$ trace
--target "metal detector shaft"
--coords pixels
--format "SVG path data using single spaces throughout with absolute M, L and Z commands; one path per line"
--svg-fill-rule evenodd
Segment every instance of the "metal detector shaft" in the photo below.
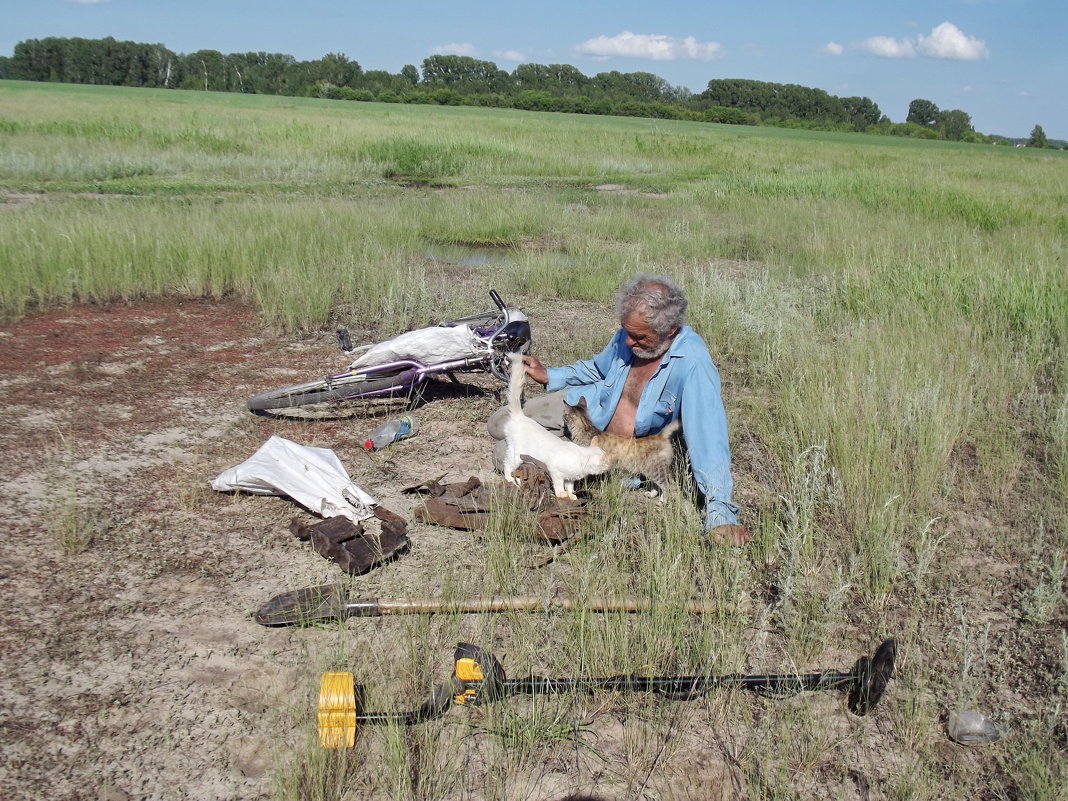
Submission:
M 384 713 L 360 711 L 357 704 L 357 711 L 355 717 L 356 722 L 370 725 L 393 724 L 408 726 L 414 725 L 432 720 L 442 716 L 454 702 L 454 697 L 458 690 L 452 682 L 435 688 L 430 698 L 418 708 L 407 712 L 391 713 Z
M 584 679 L 533 676 L 524 678 L 506 679 L 502 682 L 468 682 L 467 687 L 478 690 L 488 686 L 498 695 L 561 693 L 578 690 L 592 691 L 609 690 L 624 692 L 651 692 L 678 698 L 687 698 L 721 688 L 735 687 L 753 691 L 786 695 L 809 691 L 850 688 L 857 680 L 855 672 L 824 672 L 804 675 L 771 674 L 765 675 L 732 674 L 720 676 L 661 676 L 657 677 L 624 675 Z
M 357 704 L 356 723 L 375 725 L 385 724 L 414 725 L 441 717 L 454 702 L 454 697 L 466 690 L 473 691 L 481 702 L 513 695 L 559 694 L 575 691 L 651 692 L 677 699 L 687 699 L 719 688 L 734 687 L 786 695 L 805 691 L 849 689 L 857 682 L 857 675 L 852 672 L 825 672 L 805 675 L 750 675 L 654 677 L 627 675 L 582 679 L 535 676 L 497 681 L 454 681 L 436 688 L 429 699 L 416 709 L 392 713 L 360 711 Z
M 717 688 L 733 687 L 776 695 L 790 695 L 805 691 L 848 690 L 847 706 L 855 715 L 864 716 L 879 702 L 894 671 L 897 643 L 891 638 L 883 641 L 871 658 L 864 656 L 858 659 L 850 672 L 826 671 L 806 674 L 745 674 L 682 676 L 643 676 L 625 675 L 597 678 L 563 678 L 533 677 L 507 680 L 499 663 L 491 654 L 468 644 L 460 643 L 456 653 L 456 663 L 466 662 L 473 675 L 463 677 L 465 700 L 476 703 L 518 693 L 535 694 L 566 692 L 573 690 L 610 690 L 640 692 L 654 692 L 678 699 L 687 699 Z

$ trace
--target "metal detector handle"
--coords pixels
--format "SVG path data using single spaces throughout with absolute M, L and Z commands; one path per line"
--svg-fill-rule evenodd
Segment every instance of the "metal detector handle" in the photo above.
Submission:
M 503 688 L 508 682 L 502 665 L 493 654 L 471 643 L 459 642 L 454 653 L 454 678 L 463 689 L 454 697 L 455 703 L 460 705 L 471 703 L 477 704 L 496 700 L 504 695 Z
M 499 309 L 499 310 L 503 311 L 507 308 L 505 304 L 498 292 L 494 289 L 490 289 L 489 292 L 490 296 L 493 300 Z

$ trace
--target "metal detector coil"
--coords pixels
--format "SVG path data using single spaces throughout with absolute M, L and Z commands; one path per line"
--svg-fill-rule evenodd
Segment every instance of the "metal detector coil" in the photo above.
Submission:
M 849 691 L 847 698 L 847 706 L 854 715 L 865 716 L 881 700 L 889 680 L 893 674 L 896 656 L 896 644 L 894 639 L 886 639 L 878 648 L 871 659 L 865 656 L 858 659 L 853 671 L 856 679 Z
M 323 748 L 353 747 L 355 743 L 357 711 L 354 674 L 345 672 L 333 672 L 322 674 L 317 719 L 320 742 Z

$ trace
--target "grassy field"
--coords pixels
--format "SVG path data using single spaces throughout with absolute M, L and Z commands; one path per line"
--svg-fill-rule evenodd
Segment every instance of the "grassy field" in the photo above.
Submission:
M 1068 639 L 1064 588 L 1068 526 L 1068 156 L 1050 151 L 650 120 L 0 82 L 0 230 L 0 314 L 9 320 L 53 306 L 161 297 L 236 298 L 256 306 L 265 326 L 290 334 L 327 329 L 339 319 L 374 319 L 380 336 L 482 307 L 471 285 L 496 286 L 509 299 L 550 311 L 554 300 L 609 304 L 620 284 L 637 270 L 673 274 L 691 295 L 690 323 L 706 338 L 724 377 L 743 519 L 756 534 L 745 550 L 707 548 L 687 502 L 638 518 L 610 487 L 600 488 L 603 513 L 556 581 L 577 598 L 632 590 L 666 607 L 641 625 L 578 614 L 560 619 L 515 616 L 486 623 L 487 641 L 506 641 L 518 665 L 551 645 L 556 672 L 721 672 L 757 667 L 773 655 L 802 669 L 896 636 L 902 653 L 900 675 L 870 723 L 828 726 L 809 699 L 784 704 L 723 694 L 687 708 L 647 699 L 601 699 L 623 723 L 622 750 L 653 773 L 661 752 L 697 726 L 746 732 L 724 749 L 752 798 L 835 798 L 859 761 L 877 798 L 1068 798 Z M 545 769 L 563 749 L 581 750 L 582 724 L 600 701 L 579 699 L 489 709 L 481 731 L 493 742 L 478 791 L 447 779 L 471 753 L 446 747 L 440 729 L 385 730 L 357 764 L 309 745 L 275 776 L 277 797 L 510 798 L 510 776 Z M 505 509 L 488 532 L 479 576 L 445 569 L 446 593 L 544 591 L 513 556 L 507 532 L 521 524 Z M 946 741 L 945 716 L 963 706 L 981 709 L 1013 732 L 1000 743 L 967 751 Z M 549 364 L 586 356 L 610 334 L 603 326 L 572 319 L 569 337 L 538 339 L 535 351 Z M 412 625 L 412 662 L 440 672 L 433 650 L 459 626 L 449 622 Z M 353 652 L 340 634 L 333 667 L 386 673 L 373 654 Z M 673 611 L 689 596 L 722 599 L 724 612 L 695 622 Z M 494 256 L 461 268 L 433 255 L 455 245 Z M 635 780 L 624 795 L 639 799 L 646 786 Z M 295 701 L 294 725 L 312 728 Z

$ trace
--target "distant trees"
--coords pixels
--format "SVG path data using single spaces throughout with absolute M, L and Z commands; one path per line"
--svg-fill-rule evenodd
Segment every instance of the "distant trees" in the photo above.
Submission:
M 362 68 L 356 61 L 350 60 L 344 53 L 329 53 L 317 61 L 305 62 L 301 65 L 302 78 L 301 83 L 305 85 L 328 84 L 339 87 L 355 87 L 362 76 Z
M 510 88 L 510 76 L 506 71 L 499 69 L 495 63 L 466 56 L 452 55 L 434 55 L 423 60 L 422 67 L 422 83 L 430 87 L 451 89 L 462 95 L 505 91 Z
M 183 75 L 178 86 L 183 89 L 203 89 L 203 91 L 228 91 L 227 73 L 225 66 L 225 58 L 221 52 L 214 50 L 206 49 L 195 52 L 184 59 L 184 65 Z
M 112 85 L 166 87 L 173 86 L 178 56 L 161 44 L 143 44 L 126 41 L 118 41 L 110 37 L 100 40 L 49 37 L 40 40 L 32 39 L 17 43 L 5 70 L 6 77 L 27 80 Z
M 848 97 L 840 99 L 843 107 L 853 125 L 855 130 L 861 131 L 865 130 L 872 125 L 876 125 L 883 116 L 879 108 L 871 99 L 865 97 Z
M 877 123 L 882 115 L 877 105 L 867 97 L 838 98 L 822 90 L 791 84 L 782 84 L 742 79 L 714 79 L 709 82 L 706 90 L 694 98 L 707 107 L 732 108 L 753 114 L 763 121 L 798 120 L 812 127 L 826 127 L 862 131 Z
M 1047 147 L 1047 138 L 1042 126 L 1036 124 L 1032 130 L 1029 138 L 1027 142 L 1027 147 L 1032 147 L 1043 148 Z
M 10 58 L 0 57 L 0 78 L 250 93 L 309 96 L 345 100 L 491 106 L 546 111 L 677 119 L 747 125 L 768 125 L 968 141 L 986 141 L 972 129 L 970 116 L 961 110 L 942 111 L 929 99 L 912 100 L 905 123 L 892 123 L 869 97 L 856 96 L 840 98 L 816 88 L 743 79 L 713 79 L 699 95 L 671 84 L 653 73 L 608 71 L 588 76 L 569 64 L 520 64 L 510 73 L 491 62 L 460 55 L 438 54 L 424 59 L 420 69 L 408 64 L 397 75 L 381 70 L 366 71 L 343 53 L 329 53 L 317 60 L 302 62 L 286 54 L 259 52 L 228 54 L 206 49 L 179 55 L 158 44 L 56 37 L 19 42 Z M 1038 125 L 1031 140 L 1045 143 L 1045 135 Z
M 952 141 L 964 141 L 968 135 L 973 132 L 970 115 L 961 110 L 954 109 L 947 111 L 939 111 L 935 126 L 940 134 L 941 138 Z
M 295 94 L 298 87 L 304 82 L 297 62 L 291 55 L 261 52 L 251 52 L 242 54 L 233 54 L 223 57 L 223 67 L 228 73 L 228 91 L 259 94 Z M 337 62 L 335 57 L 330 56 L 324 59 L 328 69 L 334 68 Z
M 938 106 L 930 100 L 922 99 L 914 99 L 910 103 L 905 121 L 926 127 L 933 127 L 937 120 L 939 112 Z
M 927 99 L 914 99 L 909 106 L 906 122 L 934 131 L 938 138 L 953 141 L 981 141 L 982 137 L 976 134 L 972 126 L 970 115 L 960 109 L 948 110 L 940 110 L 936 104 Z
M 585 94 L 593 81 L 571 65 L 553 64 L 548 65 L 529 63 L 517 66 L 511 74 L 512 83 L 518 91 L 543 91 L 555 96 Z

